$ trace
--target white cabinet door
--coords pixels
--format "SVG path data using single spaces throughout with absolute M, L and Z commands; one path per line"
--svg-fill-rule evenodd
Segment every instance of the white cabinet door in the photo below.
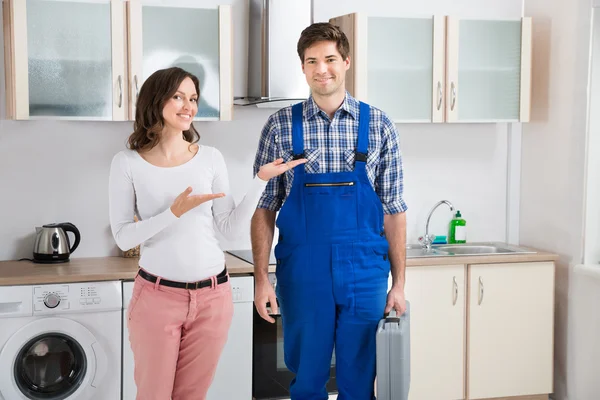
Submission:
M 370 17 L 365 14 L 353 13 L 330 19 L 345 32 L 350 43 L 351 66 L 346 75 L 346 88 L 353 96 L 383 110 L 395 122 L 528 122 L 530 113 L 532 34 L 532 18 L 523 18 L 519 20 L 462 20 L 457 18 L 436 16 L 427 18 Z
M 198 77 L 200 84 L 200 90 L 196 120 L 231 120 L 233 109 L 232 28 L 231 6 L 214 4 L 213 8 L 201 8 L 195 1 L 129 0 L 129 15 L 130 91 L 131 100 L 130 109 L 130 118 L 135 117 L 135 104 L 139 90 L 145 79 L 157 70 L 175 66 L 180 67 Z
M 339 26 L 347 34 L 351 47 L 350 53 L 351 65 L 346 78 L 347 89 L 354 97 L 386 112 L 394 122 L 443 122 L 444 112 L 444 81 L 445 17 L 420 18 L 368 17 L 363 14 L 354 13 L 329 20 Z
M 443 122 L 443 95 L 444 73 L 443 67 L 444 49 L 445 18 L 409 18 L 369 17 L 367 29 L 367 99 L 368 103 L 387 112 L 394 122 Z
M 553 326 L 554 304 L 554 262 L 534 262 L 528 263 L 494 264 L 484 265 L 469 265 L 468 350 L 468 399 L 476 399 L 544 394 L 553 392 Z
M 411 379 L 409 400 L 453 400 L 465 398 L 465 265 L 449 265 L 445 266 L 407 267 L 405 293 L 411 307 Z
M 531 37 L 532 29 L 531 18 L 522 18 L 522 20 L 465 20 L 449 17 L 447 21 L 447 39 L 446 62 L 447 73 L 446 90 L 446 122 L 453 122 L 525 122 L 529 121 L 531 78 Z
M 126 116 L 125 47 L 125 27 L 124 22 L 125 8 L 123 0 L 10 0 L 4 2 L 4 12 L 7 76 L 7 114 L 9 118 L 18 119 L 50 118 L 84 120 L 124 120 Z

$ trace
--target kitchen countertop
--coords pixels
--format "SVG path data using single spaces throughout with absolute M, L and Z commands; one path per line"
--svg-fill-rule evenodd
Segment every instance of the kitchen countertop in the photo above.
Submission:
M 64 283 L 115 280 L 133 280 L 136 276 L 139 258 L 109 257 L 95 257 L 93 258 L 72 258 L 68 263 L 52 264 L 40 264 L 27 261 L 0 261 L 0 286 L 32 284 Z M 250 274 L 253 270 L 253 265 L 229 254 L 225 253 L 225 259 L 228 270 L 231 276 Z
M 113 280 L 133 280 L 136 274 L 138 266 L 138 258 L 108 257 L 97 257 L 95 258 L 72 258 L 68 263 L 54 264 L 39 264 L 28 261 L 0 261 L 0 286 L 14 285 L 60 283 L 83 282 Z M 558 260 L 558 255 L 540 251 L 536 253 L 520 254 L 497 254 L 481 256 L 457 256 L 447 257 L 413 258 L 407 259 L 407 267 L 426 266 L 437 266 L 461 264 L 476 264 L 499 263 L 552 261 Z M 253 274 L 253 265 L 225 252 L 225 260 L 230 276 Z M 275 265 L 269 265 L 269 272 L 275 272 Z
M 560 255 L 539 250 L 529 247 L 519 245 L 518 247 L 524 249 L 533 251 L 536 253 L 522 253 L 518 254 L 500 253 L 486 255 L 444 256 L 416 258 L 407 259 L 407 267 L 426 266 L 437 266 L 463 264 L 483 264 L 506 263 L 534 262 L 551 261 L 557 261 Z M 504 243 L 497 243 L 501 245 Z

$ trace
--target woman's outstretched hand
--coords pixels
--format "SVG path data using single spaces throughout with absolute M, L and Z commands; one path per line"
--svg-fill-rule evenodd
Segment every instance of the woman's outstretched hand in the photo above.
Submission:
M 257 174 L 260 179 L 264 181 L 267 181 L 274 177 L 282 174 L 295 167 L 308 161 L 304 158 L 290 161 L 286 163 L 283 162 L 283 158 L 280 158 L 272 162 L 261 166 Z
M 186 190 L 179 195 L 177 197 L 170 208 L 173 214 L 178 218 L 190 210 L 198 206 L 203 203 L 225 196 L 225 193 L 208 194 L 190 195 L 193 189 L 189 186 Z

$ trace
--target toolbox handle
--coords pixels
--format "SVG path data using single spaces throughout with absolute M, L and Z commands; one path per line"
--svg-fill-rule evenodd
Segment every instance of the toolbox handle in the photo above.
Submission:
M 405 313 L 400 316 L 398 316 L 396 310 L 392 308 L 390 312 L 386 315 L 384 315 L 384 316 L 386 323 L 400 323 L 401 320 L 405 320 L 408 318 L 410 309 L 410 304 L 408 300 L 406 302 L 406 308 Z
M 395 309 L 392 309 L 386 317 L 385 315 L 385 319 L 386 323 L 399 323 L 400 321 L 400 317 L 398 317 Z

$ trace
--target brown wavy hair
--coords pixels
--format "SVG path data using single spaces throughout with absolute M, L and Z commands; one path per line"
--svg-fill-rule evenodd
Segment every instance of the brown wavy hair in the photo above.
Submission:
M 168 100 L 174 95 L 185 78 L 190 78 L 193 82 L 197 92 L 200 96 L 198 77 L 178 67 L 173 67 L 156 71 L 145 80 L 140 90 L 136 105 L 136 112 L 134 126 L 134 132 L 128 137 L 127 147 L 132 150 L 145 151 L 149 150 L 156 146 L 160 140 L 160 135 L 164 127 L 163 109 Z M 196 143 L 200 137 L 192 123 L 188 131 L 183 131 L 183 138 L 191 144 Z
M 323 41 L 331 41 L 336 43 L 337 49 L 343 60 L 346 60 L 350 52 L 350 48 L 348 39 L 344 32 L 339 27 L 327 22 L 322 22 L 320 23 L 314 23 L 303 30 L 297 44 L 297 51 L 302 63 L 304 62 L 305 51 L 315 43 Z

